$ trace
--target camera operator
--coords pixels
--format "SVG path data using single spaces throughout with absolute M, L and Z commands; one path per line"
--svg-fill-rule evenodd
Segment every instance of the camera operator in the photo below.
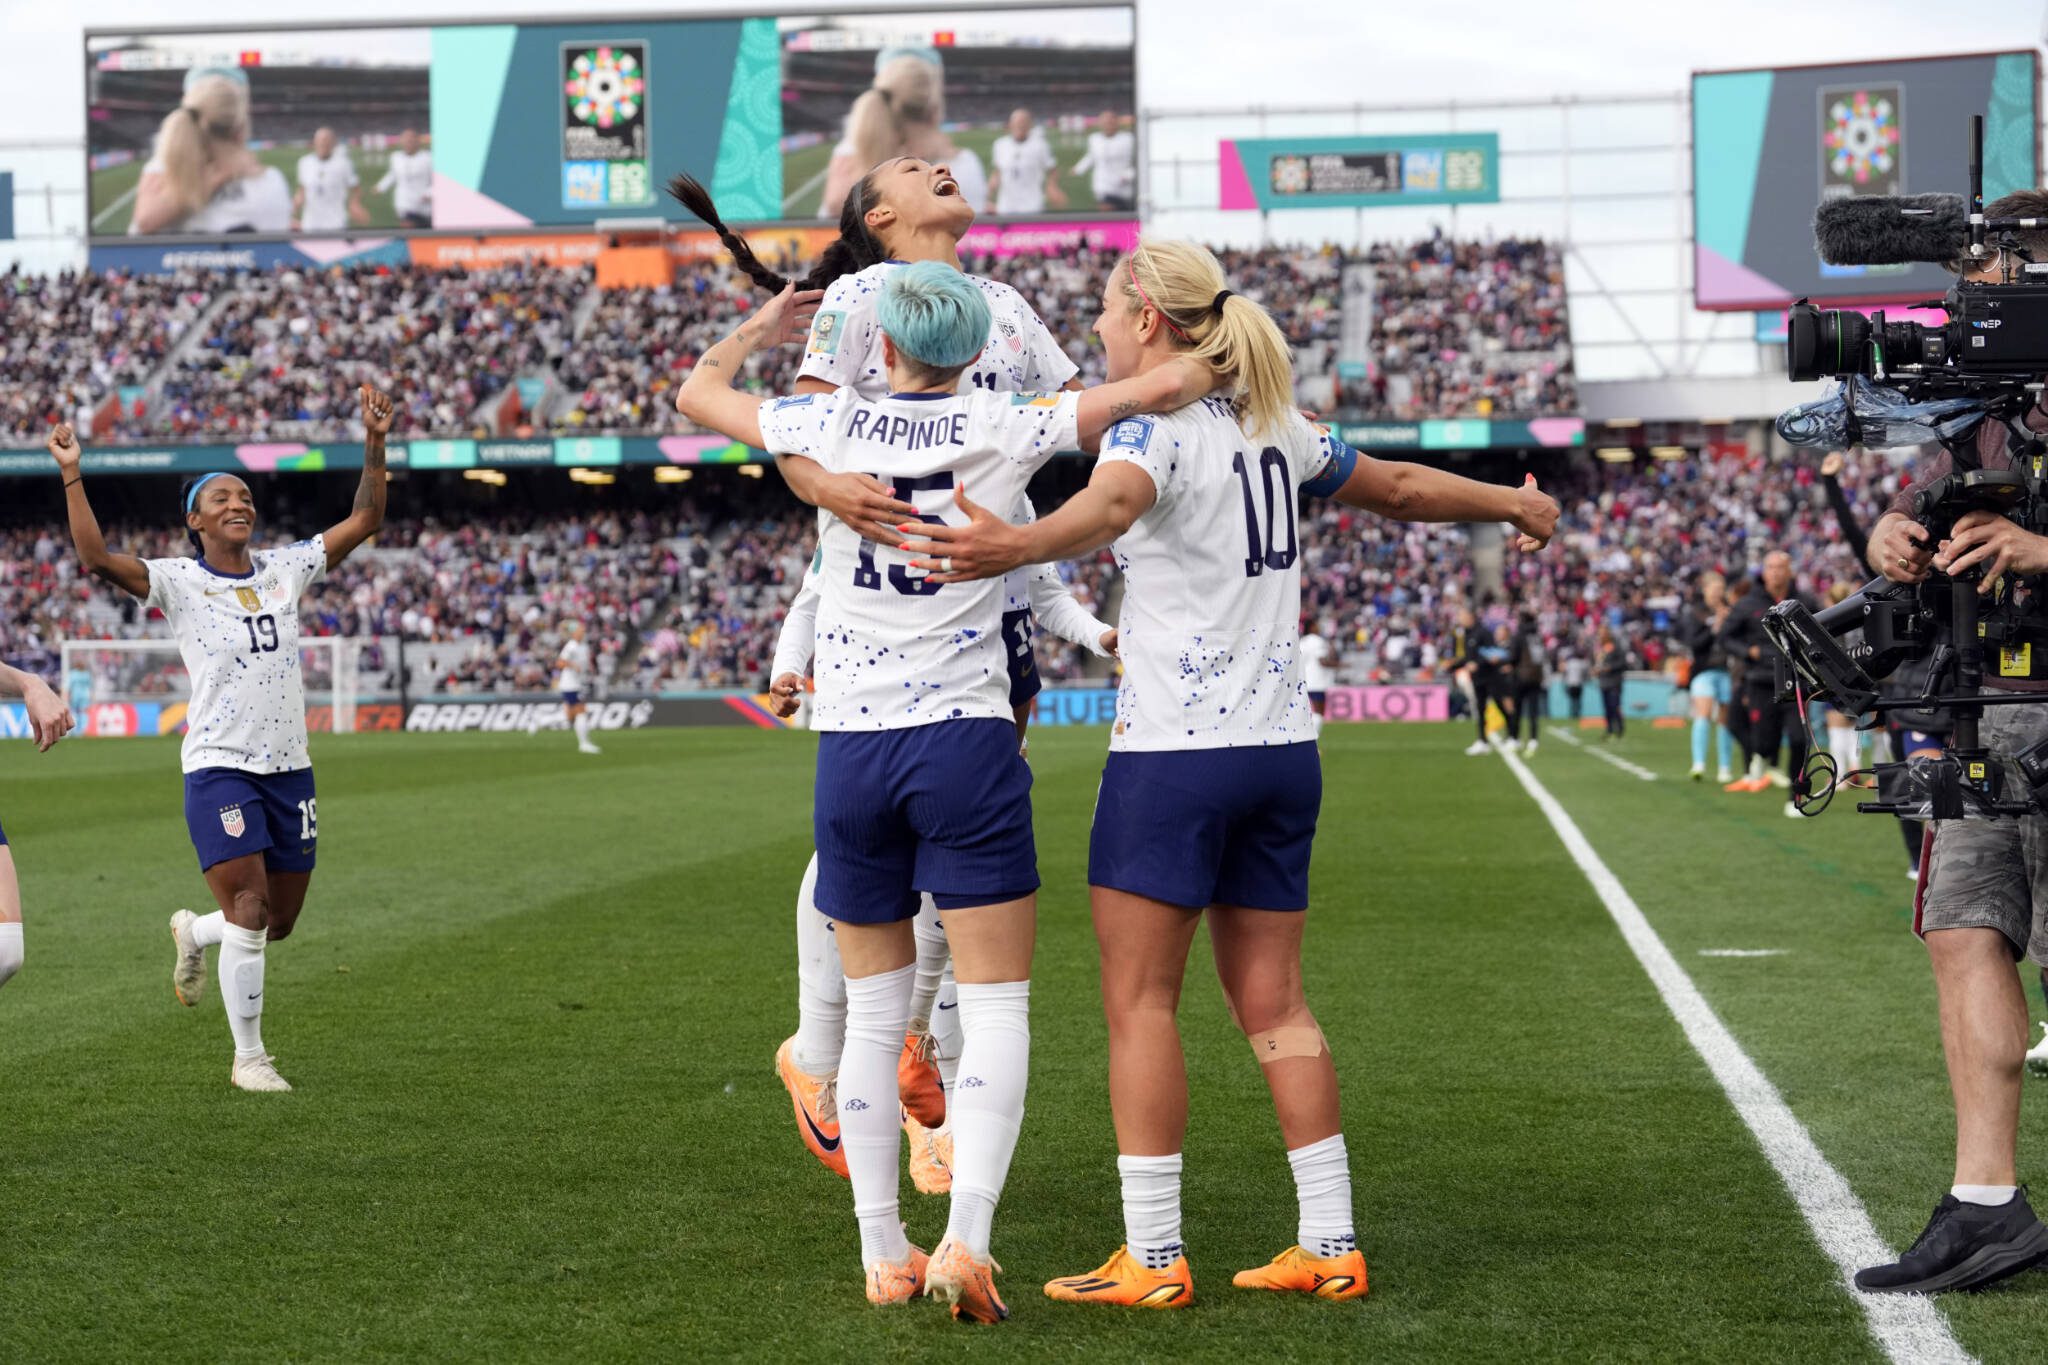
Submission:
M 2018 818 L 1933 821 L 1929 854 L 1923 860 L 1915 928 L 1927 946 L 1938 991 L 1941 1034 L 1957 1115 L 1955 1179 L 1920 1238 L 1894 1263 L 1857 1272 L 1856 1286 L 1869 1291 L 1926 1292 L 1980 1287 L 2048 1259 L 2048 1232 L 2018 1187 L 2016 1164 L 2023 1063 L 2029 1030 L 2025 994 L 2014 963 L 2031 952 L 2037 963 L 2048 963 L 2048 817 L 2037 812 Z M 1977 570 L 1987 591 L 2000 576 L 2048 574 L 2048 541 L 1987 510 L 1973 510 L 1956 521 L 1950 538 L 1937 545 L 1909 513 L 1915 493 L 1953 468 L 1945 451 L 1896 496 L 1869 536 L 1869 566 L 1894 582 L 1916 585 L 1934 569 L 1953 575 Z M 2026 651 L 1986 660 L 1985 692 L 2043 692 L 2040 705 L 1996 705 L 1981 712 L 1980 741 L 1998 760 L 2048 736 L 2048 661 Z M 2004 425 L 1987 421 L 1978 434 L 1977 453 L 1985 469 L 2012 469 L 2018 441 Z M 1985 210 L 1993 218 L 2048 216 L 2048 193 L 2027 192 L 1998 199 Z M 1961 272 L 1970 284 L 2006 283 L 2007 249 L 1981 267 Z M 2020 231 L 2017 245 L 2034 259 L 2048 260 L 2048 231 Z M 2037 405 L 2025 419 L 2032 430 L 2048 429 L 2048 414 Z
M 1772 784 L 1766 772 L 1776 761 L 1781 748 L 1790 743 L 1785 776 L 1792 795 L 1785 807 L 1786 816 L 1802 818 L 1796 801 L 1807 793 L 1805 767 L 1810 746 L 1805 717 L 1796 701 L 1779 701 L 1779 661 L 1783 656 L 1764 633 L 1762 617 L 1774 604 L 1796 596 L 1810 611 L 1818 608 L 1809 596 L 1794 591 L 1791 556 L 1782 550 L 1766 554 L 1758 577 L 1730 610 L 1721 637 L 1724 654 L 1743 665 L 1739 704 L 1748 718 L 1746 745 L 1751 752 L 1751 775 L 1730 789 L 1760 791 Z

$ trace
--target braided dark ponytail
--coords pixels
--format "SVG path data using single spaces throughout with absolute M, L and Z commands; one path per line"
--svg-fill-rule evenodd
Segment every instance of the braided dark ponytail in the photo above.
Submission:
M 845 198 L 840 217 L 840 236 L 823 251 L 811 272 L 795 282 L 799 290 L 823 289 L 842 276 L 853 274 L 887 259 L 883 246 L 866 225 L 865 216 L 874 198 L 869 173 L 856 182 Z M 670 180 L 667 191 L 685 208 L 713 229 L 737 266 L 765 291 L 778 294 L 792 282 L 761 262 L 746 241 L 720 219 L 708 189 L 688 174 L 679 173 Z

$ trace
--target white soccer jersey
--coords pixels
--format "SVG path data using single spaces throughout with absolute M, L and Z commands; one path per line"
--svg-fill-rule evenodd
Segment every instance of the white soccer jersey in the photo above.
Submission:
M 1301 637 L 1300 647 L 1304 665 L 1305 686 L 1310 693 L 1324 692 L 1334 685 L 1334 671 L 1325 661 L 1330 652 L 1330 645 L 1322 636 L 1313 633 Z
M 862 398 L 879 399 L 890 390 L 878 310 L 883 286 L 902 262 L 883 262 L 834 281 L 827 289 L 814 321 L 799 374 L 855 389 Z M 1064 387 L 1079 371 L 1025 299 L 1009 285 L 970 274 L 967 278 L 984 294 L 992 316 L 990 337 L 980 356 L 960 377 L 957 391 L 1048 392 Z
M 408 155 L 401 150 L 394 150 L 389 155 L 386 173 L 376 186 L 377 191 L 391 190 L 393 194 L 393 210 L 400 217 L 430 215 L 433 178 L 432 155 L 426 148 Z
M 577 692 L 583 690 L 591 664 L 591 656 L 588 644 L 580 639 L 570 639 L 563 644 L 558 654 L 560 669 L 556 690 L 564 692 Z
M 1328 436 L 1296 413 L 1264 444 L 1243 432 L 1228 402 L 1213 396 L 1169 415 L 1126 419 L 1105 434 L 1100 460 L 1130 462 L 1147 472 L 1158 489 L 1157 501 L 1113 546 L 1125 582 L 1118 636 L 1124 671 L 1111 750 L 1198 749 L 1291 743 L 1315 738 L 1297 639 L 1300 609 L 1298 489 L 1326 469 L 1338 448 Z
M 1089 135 L 1086 154 L 1074 168 L 1076 174 L 1086 171 L 1091 175 L 1091 188 L 1098 200 L 1109 197 L 1132 198 L 1135 192 L 1135 140 L 1132 132 L 1121 130 L 1108 136 L 1098 131 Z
M 823 556 L 822 545 L 807 568 L 787 611 L 779 634 L 770 672 L 770 681 L 792 672 L 800 678 L 810 676 L 816 637 L 816 621 L 820 600 L 819 577 Z
M 1020 142 L 1005 133 L 992 144 L 991 157 L 1000 181 L 995 192 L 994 212 L 1001 215 L 1036 214 L 1046 212 L 1045 182 L 1048 174 L 1057 167 L 1057 160 L 1044 138 L 1035 132 Z
M 897 547 L 866 542 L 836 519 L 820 516 L 819 613 L 813 671 L 817 691 L 814 729 L 838 731 L 882 731 L 962 718 L 1012 718 L 1001 624 L 1006 592 L 1000 581 L 942 585 L 930 584 Z M 981 394 L 889 396 L 872 402 L 844 387 L 830 394 L 808 394 L 771 401 L 760 408 L 761 431 L 770 453 L 808 456 L 831 472 L 866 472 L 890 484 L 929 521 L 960 523 L 953 492 L 964 483 L 976 500 L 997 508 L 1017 505 L 1032 474 L 1057 452 L 1075 446 L 1078 394 Z
M 347 208 L 349 193 L 359 182 L 352 163 L 346 151 L 338 147 L 325 161 L 311 153 L 301 156 L 297 166 L 297 182 L 305 197 L 301 218 L 302 231 L 333 231 L 348 228 Z
M 192 682 L 182 760 L 185 773 L 219 767 L 264 775 L 310 768 L 300 653 L 299 599 L 328 569 L 324 536 L 278 548 L 253 553 L 249 575 L 226 575 L 193 558 L 145 560 L 151 588 L 146 604 L 164 612 Z
M 291 191 L 281 170 L 266 166 L 258 175 L 231 180 L 222 186 L 209 202 L 179 222 L 159 230 L 165 233 L 282 233 L 289 230 L 291 217 Z M 163 171 L 161 163 L 153 160 L 145 166 L 145 174 Z M 131 221 L 130 234 L 136 232 Z

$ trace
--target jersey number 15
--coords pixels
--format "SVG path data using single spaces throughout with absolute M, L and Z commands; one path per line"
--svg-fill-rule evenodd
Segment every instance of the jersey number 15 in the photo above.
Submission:
M 926 476 L 886 478 L 876 475 L 884 483 L 893 482 L 896 494 L 902 501 L 908 501 L 912 493 L 927 491 L 952 491 L 955 486 L 955 476 L 950 470 Z M 904 564 L 890 564 L 887 570 L 888 582 L 897 592 L 904 595 L 928 596 L 937 594 L 943 586 L 921 576 L 912 578 Z M 853 585 L 857 588 L 880 591 L 883 576 L 876 563 L 874 543 L 863 539 L 859 547 L 859 560 L 853 576 Z M 919 512 L 918 519 L 925 523 L 944 524 L 940 515 Z

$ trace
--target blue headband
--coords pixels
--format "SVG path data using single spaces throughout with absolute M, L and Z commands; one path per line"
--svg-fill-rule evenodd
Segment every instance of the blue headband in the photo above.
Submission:
M 187 494 L 186 505 L 185 509 L 188 515 L 194 511 L 197 497 L 206 484 L 215 479 L 228 476 L 225 472 L 216 472 L 203 475 L 195 482 Z

